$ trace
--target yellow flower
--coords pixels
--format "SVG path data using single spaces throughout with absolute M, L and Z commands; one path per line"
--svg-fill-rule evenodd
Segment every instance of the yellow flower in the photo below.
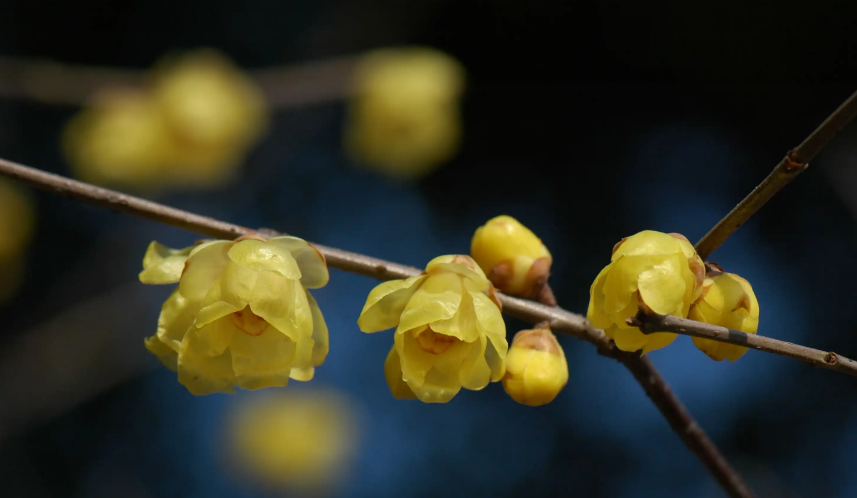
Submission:
M 506 371 L 503 381 L 504 390 L 518 403 L 532 406 L 539 406 L 551 402 L 568 383 L 568 367 L 564 353 L 555 336 L 548 327 L 541 328 L 537 326 L 535 329 L 521 331 L 516 334 L 508 352 Z
M 748 281 L 735 274 L 716 272 L 704 280 L 702 295 L 690 309 L 688 318 L 698 321 L 721 326 L 751 334 L 757 333 L 760 309 L 758 301 Z M 748 348 L 702 338 L 692 337 L 693 343 L 708 356 L 716 361 L 728 360 L 735 361 L 746 353 Z
M 171 173 L 178 181 L 205 185 L 221 183 L 229 178 L 250 147 L 260 139 L 267 126 L 266 104 L 261 90 L 222 54 L 212 50 L 200 50 L 175 58 L 167 57 L 156 66 L 153 97 L 173 136 L 172 162 L 178 167 Z
M 538 295 L 547 283 L 552 262 L 551 254 L 535 234 L 511 216 L 502 215 L 494 218 L 476 230 L 471 243 L 471 255 L 498 289 L 508 294 L 530 298 Z
M 193 394 L 201 395 L 216 392 L 234 392 L 234 386 L 250 389 L 285 386 L 290 378 L 303 381 L 313 378 L 314 368 L 324 362 L 328 349 L 328 331 L 316 301 L 306 289 L 323 287 L 329 279 L 324 257 L 313 247 L 301 239 L 293 237 L 279 237 L 268 240 L 242 237 L 235 241 L 218 240 L 179 250 L 171 250 L 153 241 L 145 255 L 140 279 L 143 283 L 162 284 L 179 282 L 178 287 L 163 305 L 156 335 L 146 340 L 146 347 L 167 366 L 178 370 L 178 380 Z
M 138 187 L 150 187 L 164 183 L 165 168 L 172 148 L 172 140 L 163 118 L 149 95 L 141 90 L 124 89 L 103 91 L 96 96 L 90 107 L 73 118 L 65 127 L 62 137 L 63 152 L 75 176 L 85 181 L 105 185 L 114 185 Z
M 230 460 L 237 469 L 267 486 L 278 488 L 288 488 L 314 496 L 323 495 L 339 484 L 356 447 L 357 439 L 357 422 L 354 417 L 355 407 L 340 393 L 333 391 L 280 391 L 262 398 L 241 403 L 230 421 L 228 433 L 230 441 Z
M 691 304 L 701 294 L 704 275 L 704 264 L 686 238 L 678 234 L 668 234 L 652 231 L 643 231 L 619 242 L 614 248 L 611 263 L 600 272 L 591 287 L 591 296 L 587 317 L 594 326 L 602 328 L 620 350 L 627 351 L 643 350 L 643 354 L 669 345 L 675 338 L 677 334 L 667 333 L 643 334 L 638 328 L 627 325 L 624 320 L 635 315 L 641 305 L 655 313 L 686 318 Z
M 392 177 L 405 180 L 422 177 L 455 155 L 459 147 L 462 130 L 459 103 L 465 80 L 464 69 L 455 59 L 435 49 L 413 47 L 377 50 L 366 54 L 359 63 L 352 82 L 354 98 L 349 104 L 344 137 L 346 149 L 353 159 Z
M 365 332 L 375 332 L 396 327 L 395 342 L 385 364 L 385 373 L 391 390 L 396 398 L 418 398 L 424 402 L 448 402 L 463 388 L 480 391 L 491 381 L 500 381 L 505 371 L 505 360 L 508 347 L 505 335 L 505 324 L 490 283 L 472 259 L 467 256 L 439 256 L 429 262 L 423 275 L 402 280 L 395 280 L 383 283 L 374 288 L 368 297 L 358 321 L 359 328 Z

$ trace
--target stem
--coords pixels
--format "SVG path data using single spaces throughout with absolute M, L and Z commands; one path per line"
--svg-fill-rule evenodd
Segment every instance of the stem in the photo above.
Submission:
M 707 233 L 695 246 L 698 254 L 705 261 L 715 250 L 778 192 L 808 167 L 809 163 L 837 134 L 845 126 L 857 115 L 857 92 L 855 92 L 797 147 L 789 152 L 766 178 L 748 195 Z
M 626 323 L 639 328 L 643 333 L 668 332 L 714 340 L 780 355 L 796 359 L 811 365 L 857 376 L 857 362 L 833 352 L 819 350 L 754 334 L 749 334 L 724 327 L 671 316 L 657 315 L 649 315 L 641 311 L 636 317 L 627 319 Z
M 618 350 L 602 331 L 591 326 L 583 316 L 562 309 L 497 293 L 506 314 L 534 323 L 548 321 L 552 329 L 566 333 L 595 345 L 602 355 L 615 359 L 628 368 L 673 429 L 732 498 L 749 498 L 753 497 L 740 475 L 734 470 L 686 409 L 654 366 L 647 358 Z M 173 208 L 135 197 L 70 179 L 0 159 L 0 174 L 37 188 L 116 211 L 131 214 L 216 238 L 231 239 L 258 231 Z M 314 246 L 325 256 L 328 266 L 382 280 L 407 278 L 423 272 L 419 269 L 359 254 L 319 245 Z
M 44 60 L 34 60 L 0 57 L 0 97 L 27 99 L 49 104 L 70 105 L 85 105 L 91 96 L 100 89 L 107 87 L 144 87 L 147 83 L 149 73 L 144 70 L 120 69 L 103 67 L 70 65 Z M 250 71 L 250 75 L 256 82 L 266 97 L 271 109 L 295 108 L 341 100 L 349 95 L 349 78 L 357 61 L 357 57 L 343 57 L 319 62 L 314 62 L 285 67 Z

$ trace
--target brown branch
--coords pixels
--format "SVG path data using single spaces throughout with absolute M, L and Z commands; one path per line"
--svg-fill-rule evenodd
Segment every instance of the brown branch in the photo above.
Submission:
M 592 327 L 584 317 L 558 308 L 497 293 L 506 314 L 533 323 L 549 321 L 552 329 L 571 335 L 595 345 L 602 355 L 615 359 L 627 367 L 674 430 L 688 447 L 702 462 L 732 498 L 752 498 L 752 494 L 739 474 L 734 470 L 686 409 L 648 358 L 618 350 L 600 329 Z M 198 215 L 63 177 L 0 159 L 0 174 L 37 188 L 116 211 L 138 216 L 216 238 L 229 239 L 257 231 L 251 229 Z M 330 267 L 383 280 L 407 278 L 421 273 L 420 269 L 334 248 L 315 245 L 324 256 Z
M 69 65 L 46 60 L 33 60 L 4 57 L 0 56 L 0 98 L 13 98 L 33 100 L 49 104 L 72 105 L 83 105 L 100 89 L 107 87 L 144 87 L 150 74 L 144 70 L 122 69 L 92 66 Z M 294 108 L 342 100 L 348 96 L 349 89 L 348 82 L 356 61 L 356 57 L 344 57 L 335 59 L 299 64 L 292 66 L 250 71 L 250 75 L 256 80 L 272 109 Z
M 857 362 L 833 352 L 819 350 L 771 338 L 743 332 L 719 326 L 671 316 L 657 315 L 649 315 L 641 311 L 635 317 L 626 319 L 627 324 L 637 327 L 646 334 L 657 332 L 669 332 L 708 339 L 750 348 L 796 359 L 811 365 L 857 376 Z
M 705 260 L 730 236 L 739 228 L 778 192 L 808 167 L 809 162 L 835 137 L 840 130 L 857 116 L 857 92 L 855 92 L 797 147 L 789 152 L 765 179 L 702 238 L 697 243 L 695 247 L 701 258 Z

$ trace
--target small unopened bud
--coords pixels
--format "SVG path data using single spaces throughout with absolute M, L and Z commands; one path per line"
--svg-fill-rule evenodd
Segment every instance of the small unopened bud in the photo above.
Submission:
M 564 353 L 556 338 L 547 326 L 518 332 L 514 338 L 506 358 L 507 362 L 503 385 L 506 392 L 519 403 L 531 406 L 539 406 L 551 402 L 568 382 L 568 367 Z
M 750 334 L 757 333 L 759 314 L 759 303 L 748 281 L 734 274 L 725 272 L 719 269 L 709 273 L 703 284 L 702 296 L 691 307 L 687 317 L 693 320 L 729 328 Z M 701 338 L 693 337 L 693 343 L 708 356 L 716 361 L 728 360 L 735 361 L 746 353 L 746 347 Z
M 528 298 L 536 298 L 546 290 L 552 262 L 552 256 L 542 242 L 532 231 L 510 216 L 503 215 L 494 218 L 476 230 L 471 243 L 471 254 L 497 289 L 508 294 Z

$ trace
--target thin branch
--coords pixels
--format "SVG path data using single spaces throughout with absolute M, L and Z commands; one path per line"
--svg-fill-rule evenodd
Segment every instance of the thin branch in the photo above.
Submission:
M 765 179 L 702 238 L 696 243 L 696 250 L 704 261 L 730 236 L 739 228 L 778 192 L 808 167 L 809 163 L 837 134 L 845 126 L 857 115 L 857 92 L 855 92 L 797 147 L 789 152 Z
M 70 105 L 85 105 L 91 96 L 100 89 L 108 87 L 143 87 L 147 82 L 149 73 L 144 70 L 123 69 L 63 64 L 51 61 L 22 59 L 0 56 L 0 98 L 27 99 L 49 104 Z M 349 90 L 348 82 L 356 61 L 356 57 L 343 57 L 291 66 L 250 71 L 250 76 L 256 80 L 272 109 L 294 108 L 337 101 L 347 97 Z
M 648 358 L 618 350 L 602 330 L 592 327 L 584 317 L 558 308 L 497 293 L 505 313 L 532 323 L 549 321 L 552 329 L 571 335 L 595 345 L 602 355 L 615 359 L 627 367 L 674 430 L 688 447 L 701 461 L 732 498 L 753 498 L 752 494 L 739 474 L 734 470 L 686 409 Z M 116 211 L 138 216 L 216 238 L 229 239 L 257 231 L 251 229 L 198 215 L 63 177 L 0 159 L 0 174 L 37 188 Z M 420 269 L 334 248 L 315 245 L 326 258 L 328 266 L 382 280 L 407 278 L 421 273 Z
M 750 348 L 796 359 L 811 365 L 857 376 L 857 362 L 833 352 L 819 350 L 771 338 L 743 332 L 719 326 L 671 316 L 657 315 L 648 315 L 641 311 L 635 317 L 627 319 L 626 323 L 639 328 L 646 334 L 657 332 L 669 332 L 708 339 Z

